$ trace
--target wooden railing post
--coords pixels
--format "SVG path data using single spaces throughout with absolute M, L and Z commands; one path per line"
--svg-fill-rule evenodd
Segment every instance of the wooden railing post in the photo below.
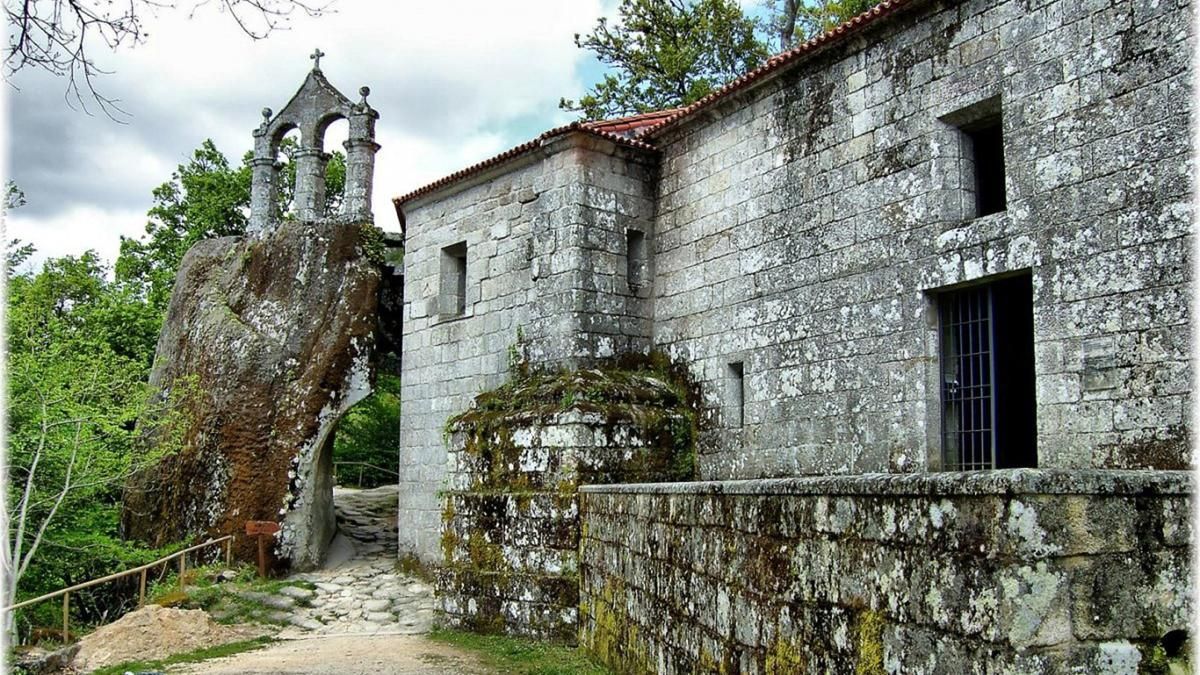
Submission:
M 184 582 L 186 575 L 186 556 L 189 551 L 204 549 L 209 546 L 226 543 L 226 562 L 230 562 L 233 535 L 227 535 L 221 538 L 204 542 L 185 549 L 177 553 L 134 568 L 88 581 L 7 606 L 0 609 L 0 614 L 12 612 L 18 609 L 60 597 L 62 598 L 63 623 L 62 631 L 64 641 L 69 640 L 69 616 L 70 604 L 69 597 L 71 593 L 136 574 L 140 574 L 139 593 L 139 607 L 145 603 L 148 569 L 162 566 L 164 572 L 171 558 L 179 556 L 180 589 L 184 589 Z
M 231 564 L 231 557 L 233 540 L 231 536 L 231 538 L 226 540 L 225 553 L 225 564 L 228 568 Z

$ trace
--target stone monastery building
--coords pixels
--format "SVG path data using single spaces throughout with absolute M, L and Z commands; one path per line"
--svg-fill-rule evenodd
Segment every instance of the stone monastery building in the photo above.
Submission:
M 428 560 L 442 560 L 443 491 L 453 484 L 445 437 L 447 420 L 509 376 L 510 350 L 519 337 L 533 367 L 584 367 L 627 352 L 660 351 L 688 368 L 701 387 L 706 422 L 697 457 L 698 478 L 711 482 L 581 488 L 580 638 L 601 653 L 605 638 L 640 647 L 605 660 L 628 668 L 675 671 L 711 658 L 766 670 L 784 635 L 819 641 L 828 651 L 805 662 L 836 668 L 874 619 L 858 610 L 883 611 L 886 665 L 915 673 L 930 651 L 972 659 L 987 651 L 1014 673 L 1054 665 L 1146 662 L 1151 644 L 1188 623 L 1187 524 L 1191 428 L 1190 343 L 1192 27 L 1188 0 L 891 0 L 847 24 L 785 53 L 689 107 L 609 121 L 567 125 L 394 200 L 405 233 L 400 546 Z M 699 508 L 792 509 L 823 538 L 805 562 L 821 569 L 793 605 L 758 594 L 719 570 L 704 570 L 700 548 L 722 528 L 745 533 L 724 541 L 740 555 L 774 537 L 806 536 L 705 519 Z M 666 531 L 696 564 L 690 572 L 642 540 L 638 530 Z M 972 597 L 982 576 L 1024 589 L 1031 596 Z M 853 544 L 835 545 L 844 518 L 866 522 Z M 797 609 L 842 637 L 808 637 Z M 712 612 L 689 609 L 680 589 L 714 600 Z M 898 576 L 885 584 L 861 564 Z
M 123 533 L 159 545 L 198 535 L 242 533 L 250 520 L 279 523 L 269 559 L 274 570 L 319 566 L 335 532 L 331 438 L 339 417 L 368 394 L 380 353 L 401 356 L 399 552 L 436 568 L 444 621 L 467 628 L 574 640 L 618 673 L 1184 673 L 1191 640 L 1191 321 L 1193 32 L 1190 0 L 887 0 L 862 16 L 787 52 L 696 104 L 622 119 L 567 125 L 394 200 L 402 231 L 403 269 L 394 267 L 370 210 L 377 113 L 366 100 L 344 97 L 315 66 L 295 96 L 256 128 L 250 232 L 196 243 L 181 263 L 150 382 L 166 396 L 184 376 L 196 383 L 182 449 L 125 485 Z M 340 213 L 326 213 L 324 132 L 334 119 L 348 120 L 347 185 Z M 278 143 L 291 130 L 299 131 L 294 219 L 278 214 Z M 254 540 L 241 536 L 233 555 L 253 560 Z

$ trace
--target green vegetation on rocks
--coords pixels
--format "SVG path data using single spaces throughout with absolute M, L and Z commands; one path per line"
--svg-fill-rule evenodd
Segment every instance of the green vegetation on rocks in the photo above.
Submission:
M 467 433 L 465 451 L 494 469 L 515 465 L 517 449 L 511 442 L 512 430 L 519 427 L 544 426 L 558 423 L 562 414 L 577 411 L 611 435 L 621 426 L 630 429 L 650 448 L 617 467 L 590 469 L 580 466 L 578 482 L 589 483 L 658 480 L 689 480 L 695 476 L 695 449 L 699 420 L 699 392 L 686 371 L 657 351 L 647 355 L 635 354 L 623 356 L 589 369 L 537 372 L 520 362 L 513 368 L 511 380 L 495 390 L 477 395 L 472 408 L 448 420 L 446 431 Z M 481 487 L 526 487 L 513 484 L 511 476 Z

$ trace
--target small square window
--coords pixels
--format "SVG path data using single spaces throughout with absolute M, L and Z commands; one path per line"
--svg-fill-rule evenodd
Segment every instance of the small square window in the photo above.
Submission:
M 439 313 L 445 316 L 460 316 L 465 314 L 466 306 L 466 291 L 467 247 L 465 241 L 443 248 L 441 253 L 439 293 Z
M 963 193 L 963 217 L 970 219 L 989 215 L 1007 210 L 1006 183 L 1006 172 L 1004 152 L 1003 121 L 1000 98 L 996 96 L 985 100 L 941 118 L 944 122 L 953 127 L 956 142 L 959 174 L 955 179 L 957 186 Z
M 1003 468 L 1036 467 L 1036 409 L 1033 348 L 1032 285 L 1030 275 L 1026 274 L 940 293 L 936 297 L 939 316 L 943 466 L 952 470 L 973 470 Z

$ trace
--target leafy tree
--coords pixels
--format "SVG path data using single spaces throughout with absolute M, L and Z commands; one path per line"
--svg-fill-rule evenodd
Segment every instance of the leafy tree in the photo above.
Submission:
M 8 274 L 8 317 L 7 484 L 4 514 L 6 528 L 0 558 L 4 581 L 0 601 L 7 606 L 20 594 L 32 595 L 81 581 L 80 570 L 93 568 L 87 549 L 97 547 L 117 548 L 136 556 L 144 550 L 119 544 L 116 518 L 122 482 L 131 472 L 154 461 L 177 446 L 174 432 L 178 399 L 167 402 L 152 402 L 145 384 L 148 363 L 158 332 L 154 310 L 110 280 L 94 251 L 80 256 L 51 259 L 38 273 Z M 133 452 L 135 421 L 150 414 L 157 420 L 156 433 L 167 440 L 152 451 Z M 128 555 L 112 561 L 114 568 L 123 567 Z M 59 555 L 42 555 L 47 548 L 60 551 Z
M 34 252 L 33 244 L 22 244 L 19 239 L 12 239 L 6 243 L 5 258 L 5 277 L 7 278 L 12 270 L 24 263 Z M 11 180 L 6 182 L 4 199 L 3 204 L 0 208 L 0 222 L 7 222 L 7 216 L 13 210 L 26 204 L 26 198 L 24 192 Z
M 140 240 L 123 237 L 115 269 L 118 280 L 135 285 L 160 312 L 165 312 L 178 267 L 186 251 L 194 244 L 203 239 L 244 234 L 248 222 L 251 178 L 250 153 L 245 154 L 241 166 L 234 167 L 211 140 L 205 140 L 187 163 L 179 165 L 170 180 L 153 191 L 154 205 L 148 213 L 147 236 Z M 326 212 L 335 212 L 341 203 L 345 184 L 345 155 L 334 151 L 326 168 Z M 295 163 L 287 160 L 281 174 L 279 193 L 282 212 L 291 216 L 295 182 Z M 299 147 L 293 139 L 285 138 L 280 148 L 284 159 L 288 160 Z
M 591 34 L 585 37 L 575 36 L 576 46 L 592 51 L 611 71 L 577 102 L 564 99 L 560 101 L 560 109 L 583 112 L 585 118 L 594 120 L 669 108 L 692 103 L 762 63 L 768 55 L 766 46 L 755 37 L 755 21 L 745 16 L 735 0 L 622 0 L 617 24 L 610 26 L 605 18 L 599 19 Z
M 766 0 L 767 17 L 766 22 L 772 33 L 778 37 L 780 50 L 788 49 L 829 30 L 854 17 L 872 8 L 880 0 Z
M 26 204 L 26 198 L 24 193 L 12 180 L 6 181 L 3 211 L 5 215 L 9 212 Z
M 153 190 L 154 205 L 148 213 L 150 219 L 146 227 L 147 238 L 139 240 L 122 237 L 116 270 L 118 280 L 142 284 L 150 304 L 161 311 L 165 311 L 177 269 L 186 251 L 201 239 L 242 234 L 245 230 L 250 193 L 250 170 L 248 166 L 232 167 L 227 159 L 210 140 L 205 140 L 187 163 L 179 165 L 169 181 Z
M 146 13 L 154 14 L 165 8 L 175 8 L 177 4 L 168 0 L 127 0 L 121 3 L 110 0 L 26 0 L 5 2 L 4 10 L 10 30 L 4 64 L 7 77 L 27 68 L 45 71 L 67 80 L 67 99 L 76 101 L 87 111 L 87 99 L 93 99 L 108 116 L 123 112 L 113 100 L 97 92 L 95 78 L 106 73 L 94 60 L 94 48 L 99 46 L 114 50 L 122 46 L 133 46 L 144 42 L 149 34 L 144 25 Z M 223 13 L 231 17 L 243 33 L 253 39 L 260 39 L 286 24 L 292 14 L 299 11 L 310 16 L 320 16 L 328 3 L 303 0 L 220 0 L 216 3 Z M 192 0 L 182 4 L 190 5 L 193 13 L 210 0 Z
M 349 465 L 342 469 L 339 476 L 339 484 L 356 484 L 360 487 L 372 487 L 396 482 L 395 468 L 398 464 L 400 395 L 400 380 L 397 376 L 380 373 L 375 388 L 372 394 L 349 410 L 339 423 L 335 433 L 333 453 L 335 462 L 350 462 L 370 464 L 388 470 L 382 471 L 368 467 Z

